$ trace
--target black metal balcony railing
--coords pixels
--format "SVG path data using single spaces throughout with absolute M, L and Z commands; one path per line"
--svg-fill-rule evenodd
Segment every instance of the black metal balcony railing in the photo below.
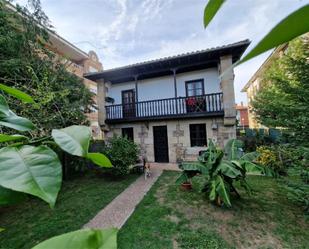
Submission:
M 107 121 L 118 120 L 134 120 L 152 118 L 179 116 L 190 116 L 208 114 L 223 114 L 222 93 L 213 93 L 204 95 L 189 97 L 181 97 L 155 100 L 136 102 L 135 103 L 121 104 L 106 106 Z

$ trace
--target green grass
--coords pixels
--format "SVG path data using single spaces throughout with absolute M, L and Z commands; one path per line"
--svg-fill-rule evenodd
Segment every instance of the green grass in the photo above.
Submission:
M 119 249 L 171 249 L 181 248 L 185 249 L 228 248 L 308 248 L 309 240 L 309 224 L 305 220 L 302 210 L 287 200 L 285 190 L 279 182 L 273 179 L 259 176 L 251 176 L 247 179 L 254 190 L 251 197 L 241 191 L 242 200 L 233 200 L 231 209 L 217 207 L 211 204 L 204 195 L 195 190 L 189 191 L 183 191 L 174 183 L 179 173 L 175 172 L 164 172 L 139 205 L 136 210 L 119 233 L 118 240 Z M 196 187 L 200 183 L 197 179 L 192 187 Z
M 0 249 L 29 249 L 38 243 L 53 236 L 79 229 L 92 218 L 103 208 L 109 203 L 131 183 L 137 178 L 137 175 L 130 175 L 125 179 L 117 181 L 91 175 L 87 175 L 70 181 L 64 182 L 57 201 L 55 208 L 51 209 L 48 205 L 39 199 L 33 198 L 14 207 L 9 207 L 0 209 L 0 226 L 6 229 L 0 233 Z

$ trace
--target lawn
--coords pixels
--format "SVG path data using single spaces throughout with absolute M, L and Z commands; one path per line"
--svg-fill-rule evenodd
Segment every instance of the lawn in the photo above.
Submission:
M 305 220 L 302 210 L 289 202 L 286 198 L 286 194 L 284 189 L 277 180 L 260 176 L 250 176 L 248 180 L 254 191 L 251 197 L 242 192 L 242 200 L 233 200 L 233 205 L 231 209 L 215 207 L 202 194 L 195 190 L 189 191 L 183 191 L 174 183 L 179 173 L 175 172 L 164 172 L 163 174 L 148 193 L 119 233 L 118 240 L 119 249 L 173 249 L 238 248 L 308 248 L 309 240 L 309 223 Z M 198 179 L 193 186 L 197 187 Z
M 7 229 L 0 233 L 0 249 L 29 249 L 39 242 L 56 235 L 79 229 L 93 217 L 103 208 L 109 203 L 131 183 L 139 176 L 135 175 L 130 175 L 124 179 L 118 181 L 91 175 L 87 175 L 76 179 L 64 182 L 54 209 L 49 208 L 49 206 L 41 200 L 33 198 L 14 207 L 9 207 L 5 209 L 0 209 L 0 227 Z

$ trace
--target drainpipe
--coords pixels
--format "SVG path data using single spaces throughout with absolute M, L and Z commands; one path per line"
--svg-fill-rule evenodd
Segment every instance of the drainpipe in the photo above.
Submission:
M 177 86 L 176 73 L 177 69 L 175 68 L 171 69 L 172 73 L 173 71 L 174 86 L 175 98 L 176 114 L 178 114 L 178 109 L 177 94 L 178 96 L 177 91 Z

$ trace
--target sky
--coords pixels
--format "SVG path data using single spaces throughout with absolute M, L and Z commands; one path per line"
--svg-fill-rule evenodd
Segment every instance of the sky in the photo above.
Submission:
M 48 16 L 57 33 L 84 51 L 95 50 L 103 64 L 104 69 L 108 69 L 144 61 L 228 44 L 247 39 L 251 39 L 251 44 L 246 52 L 255 46 L 272 27 L 288 14 L 304 5 L 309 3 L 309 0 L 227 0 L 206 30 L 203 26 L 203 13 L 207 0 L 59 0 L 41 0 L 43 9 Z M 235 87 L 236 103 L 247 102 L 246 95 L 240 91 L 271 52 L 267 52 L 260 56 L 235 68 Z M 16 0 L 22 5 L 26 4 L 27 0 Z

